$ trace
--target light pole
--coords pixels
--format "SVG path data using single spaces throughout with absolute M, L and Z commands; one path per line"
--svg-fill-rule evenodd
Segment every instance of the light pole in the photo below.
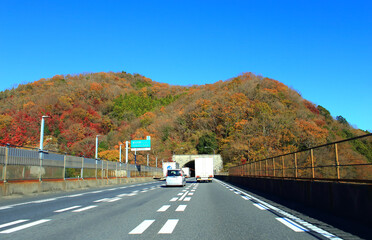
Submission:
M 40 137 L 40 144 L 39 151 L 42 152 L 43 150 L 43 144 L 44 134 L 45 118 L 49 118 L 51 116 L 42 116 L 41 124 Z
M 120 164 L 122 161 L 122 143 L 119 144 L 119 150 L 120 148 L 119 152 L 120 152 L 119 158 Z
M 98 137 L 102 135 L 96 135 L 96 141 L 95 154 L 95 158 L 97 161 L 98 157 Z
M 215 149 L 211 147 L 207 146 L 203 148 L 209 148 L 213 150 L 213 155 L 215 155 Z
M 40 166 L 39 181 L 43 180 L 42 179 L 42 167 L 43 151 L 43 144 L 44 134 L 45 118 L 49 118 L 49 116 L 42 116 L 41 124 L 40 137 L 39 155 L 40 162 Z

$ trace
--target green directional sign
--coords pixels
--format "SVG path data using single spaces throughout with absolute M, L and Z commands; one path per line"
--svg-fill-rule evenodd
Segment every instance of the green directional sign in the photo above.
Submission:
M 131 149 L 132 151 L 149 150 L 151 149 L 151 140 L 131 140 Z

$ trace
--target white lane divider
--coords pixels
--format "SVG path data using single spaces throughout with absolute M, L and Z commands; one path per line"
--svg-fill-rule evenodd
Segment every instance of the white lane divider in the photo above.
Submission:
M 138 194 L 136 193 L 125 193 L 117 195 L 117 197 L 131 196 L 134 196 Z
M 93 202 L 97 203 L 100 202 L 104 202 L 108 200 L 108 198 L 104 198 L 102 199 L 96 200 Z
M 18 220 L 11 222 L 0 225 L 0 228 L 4 228 L 9 226 L 16 225 L 16 224 L 28 221 L 30 220 L 22 219 L 20 220 Z
M 176 226 L 179 220 L 180 219 L 169 219 L 160 230 L 158 233 L 159 234 L 171 234 Z
M 287 218 L 275 218 L 279 221 L 296 232 L 300 232 L 309 231 L 305 228 L 304 228 L 301 226 L 292 221 Z
M 188 196 L 193 196 L 194 193 L 188 193 Z
M 131 234 L 141 234 L 156 220 L 145 220 L 130 232 L 128 233 Z
M 179 201 L 183 201 L 183 200 L 189 192 L 190 191 L 186 191 L 178 200 Z
M 77 209 L 71 212 L 80 212 L 84 211 L 97 207 L 97 205 L 90 205 L 92 206 L 88 206 L 83 208 Z
M 157 212 L 164 212 L 171 206 L 169 205 L 163 205 L 162 207 L 157 210 Z
M 82 206 L 73 206 L 71 207 L 66 208 L 62 209 L 60 209 L 53 212 L 59 213 L 71 210 L 81 207 Z
M 177 212 L 181 212 L 185 211 L 186 207 L 188 206 L 186 205 L 179 205 L 175 211 Z
M 176 195 L 180 196 L 184 194 L 185 193 L 179 193 Z
M 173 198 L 169 201 L 174 202 L 178 200 L 178 197 L 175 197 Z
M 40 220 L 29 223 L 16 227 L 6 230 L 0 232 L 0 234 L 4 234 L 11 233 L 28 228 L 34 226 L 50 221 L 52 219 L 43 219 L 41 220 Z
M 112 198 L 107 201 L 107 202 L 111 202 L 109 203 L 114 202 L 122 199 L 119 197 L 115 197 L 117 198 Z
M 190 201 L 191 199 L 191 197 L 188 197 L 184 198 L 184 201 Z

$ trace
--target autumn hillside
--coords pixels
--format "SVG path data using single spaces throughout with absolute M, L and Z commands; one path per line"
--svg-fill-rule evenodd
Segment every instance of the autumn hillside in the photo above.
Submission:
M 339 116 L 334 119 L 326 109 L 302 98 L 300 94 L 275 80 L 247 73 L 226 81 L 221 81 L 211 84 L 190 87 L 176 86 L 155 82 L 139 74 L 117 73 L 102 73 L 56 76 L 50 79 L 42 79 L 32 83 L 21 85 L 13 89 L 0 92 L 0 143 L 29 147 L 38 147 L 41 115 L 51 116 L 46 121 L 46 149 L 59 152 L 94 157 L 95 141 L 96 135 L 100 135 L 99 158 L 118 161 L 118 145 L 126 140 L 143 139 L 148 135 L 152 138 L 151 162 L 156 158 L 168 160 L 173 153 L 180 154 L 212 153 L 213 149 L 223 157 L 225 166 L 235 165 L 250 159 L 257 159 L 310 147 L 338 140 L 366 134 L 366 132 L 351 127 L 343 117 Z M 364 153 L 371 161 L 371 152 Z M 145 156 L 140 156 L 139 161 L 145 162 Z

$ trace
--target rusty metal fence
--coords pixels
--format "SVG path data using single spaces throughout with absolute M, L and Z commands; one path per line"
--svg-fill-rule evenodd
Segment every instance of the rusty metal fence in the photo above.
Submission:
M 19 149 L 21 148 L 5 147 L 0 147 L 0 181 L 7 182 L 7 181 L 28 180 L 59 179 L 75 179 L 94 178 L 98 179 L 109 178 L 138 177 L 158 177 L 162 176 L 162 169 L 148 166 L 136 165 L 122 163 L 103 160 L 98 160 L 89 158 L 51 153 L 39 152 L 35 150 Z
M 349 182 L 363 182 L 372 183 L 372 134 L 369 134 L 357 137 L 318 146 L 304 150 L 277 156 L 255 161 L 250 161 L 245 164 L 229 168 L 229 175 L 234 176 L 268 177 L 273 178 L 287 178 L 313 180 L 342 181 Z

